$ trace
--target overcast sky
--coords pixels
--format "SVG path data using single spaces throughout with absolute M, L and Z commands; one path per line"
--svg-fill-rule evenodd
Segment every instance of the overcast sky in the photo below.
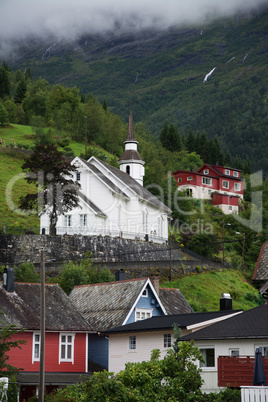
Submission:
M 208 18 L 219 16 L 235 14 L 239 10 L 247 10 L 268 2 L 264 0 L 0 0 L 0 47 L 3 51 L 9 48 L 10 43 L 14 40 L 27 38 L 27 36 L 33 34 L 37 37 L 43 37 L 48 34 L 52 34 L 69 39 L 73 39 L 84 33 L 99 32 L 111 30 L 120 23 L 121 29 L 137 29 L 154 26 L 158 28 L 164 28 L 174 25 L 181 25 L 194 22 L 206 23 Z

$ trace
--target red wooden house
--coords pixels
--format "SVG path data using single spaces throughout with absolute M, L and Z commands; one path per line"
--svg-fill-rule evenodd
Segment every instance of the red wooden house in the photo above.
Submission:
M 241 172 L 240 170 L 216 165 L 204 164 L 197 172 L 178 170 L 172 174 L 176 180 L 178 186 L 181 191 L 186 190 L 188 195 L 198 199 L 213 199 L 213 205 L 214 205 L 222 209 L 224 213 L 231 213 L 238 212 L 238 203 L 239 199 L 243 199 L 244 183 L 241 177 Z
M 55 388 L 79 381 L 81 375 L 89 376 L 87 352 L 88 347 L 87 334 L 92 331 L 89 325 L 70 301 L 62 289 L 56 284 L 45 284 L 45 387 L 48 392 Z M 25 344 L 18 348 L 10 350 L 8 363 L 18 368 L 24 369 L 15 377 L 19 386 L 20 401 L 36 394 L 38 390 L 39 378 L 40 350 L 40 283 L 19 283 L 12 284 L 8 287 L 0 285 L 0 304 L 2 325 L 14 324 L 17 329 L 25 330 L 16 334 L 12 339 L 26 340 Z

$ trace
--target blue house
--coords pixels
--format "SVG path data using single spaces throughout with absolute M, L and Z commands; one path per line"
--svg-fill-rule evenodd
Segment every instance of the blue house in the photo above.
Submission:
M 168 314 L 189 313 L 194 312 L 181 293 L 178 289 L 163 289 L 159 288 L 159 277 L 152 277 L 150 278 L 143 278 L 123 280 L 119 280 L 114 282 L 75 286 L 70 295 L 69 298 L 94 330 L 95 334 L 89 334 L 88 351 L 89 365 L 95 370 L 104 368 L 108 369 L 108 356 L 109 340 L 99 333 L 101 332 L 116 327 L 128 324 L 156 316 L 164 316 Z

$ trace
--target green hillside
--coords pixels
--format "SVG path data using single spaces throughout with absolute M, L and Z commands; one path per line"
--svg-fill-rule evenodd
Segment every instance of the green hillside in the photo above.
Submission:
M 241 272 L 231 269 L 229 270 L 225 269 L 218 272 L 218 271 L 205 272 L 201 274 L 191 275 L 178 279 L 172 282 L 166 282 L 160 285 L 161 287 L 174 288 L 179 288 L 182 293 L 195 312 L 208 311 L 214 311 L 219 309 L 219 300 L 222 293 L 228 293 L 231 295 L 233 303 L 233 309 L 238 309 L 247 310 L 264 303 L 265 300 L 261 297 L 255 287 L 247 281 Z
M 172 123 L 178 126 L 180 134 L 187 135 L 190 130 L 201 132 L 205 130 L 209 138 L 218 136 L 223 146 L 228 147 L 233 157 L 240 155 L 242 159 L 249 157 L 253 168 L 268 171 L 267 142 L 267 47 L 266 41 L 268 12 L 264 9 L 260 14 L 219 20 L 210 25 L 178 29 L 174 28 L 163 32 L 150 31 L 106 37 L 83 37 L 73 47 L 67 42 L 52 43 L 48 42 L 27 44 L 24 52 L 22 43 L 20 57 L 17 62 L 13 62 L 14 67 L 23 69 L 30 68 L 34 77 L 43 77 L 51 83 L 61 83 L 67 86 L 75 86 L 85 94 L 93 93 L 100 102 L 106 99 L 109 109 L 126 120 L 131 105 L 136 121 L 142 121 L 151 132 L 154 138 L 158 138 L 164 122 Z M 203 78 L 215 68 L 213 73 L 205 83 Z

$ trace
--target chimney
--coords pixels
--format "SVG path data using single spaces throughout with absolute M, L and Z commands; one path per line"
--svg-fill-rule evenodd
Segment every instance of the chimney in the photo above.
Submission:
M 151 276 L 150 279 L 152 283 L 157 294 L 158 296 L 159 294 L 159 276 L 153 275 L 155 276 Z
M 127 279 L 125 278 L 126 274 L 125 276 L 125 271 L 122 269 L 118 270 L 115 273 L 115 281 L 121 281 Z
M 14 269 L 12 268 L 6 267 L 3 272 L 3 286 L 6 291 L 10 293 L 13 293 L 14 291 Z
M 222 293 L 220 300 L 220 311 L 232 310 L 232 299 L 229 293 Z

